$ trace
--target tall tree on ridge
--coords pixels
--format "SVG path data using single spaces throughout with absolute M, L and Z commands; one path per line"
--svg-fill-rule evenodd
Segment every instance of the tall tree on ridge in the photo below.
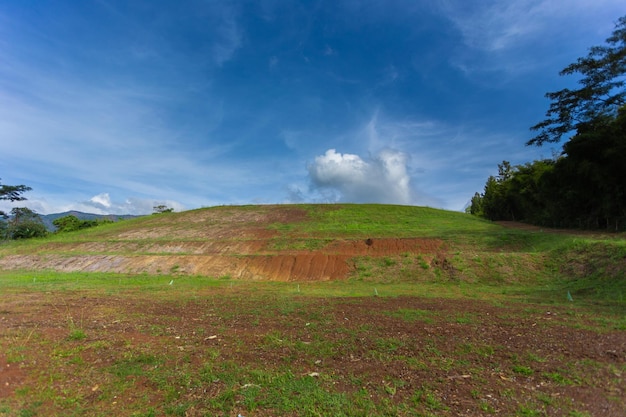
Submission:
M 13 186 L 0 184 L 0 200 L 7 200 L 12 202 L 17 201 L 22 201 L 27 199 L 21 195 L 23 193 L 32 190 L 31 188 L 24 185 L 19 185 Z M 6 213 L 0 210 L 0 217 L 6 217 Z
M 610 121 L 617 116 L 618 110 L 626 104 L 626 15 L 619 19 L 611 36 L 606 39 L 607 46 L 597 46 L 590 48 L 588 55 L 571 64 L 561 71 L 560 75 L 579 74 L 583 76 L 578 82 L 582 87 L 573 90 L 567 89 L 547 93 L 546 97 L 552 101 L 546 115 L 545 120 L 531 127 L 531 130 L 539 132 L 536 136 L 528 141 L 527 145 L 541 146 L 545 143 L 552 143 L 559 142 L 564 134 L 582 129 L 587 125 L 602 120 Z

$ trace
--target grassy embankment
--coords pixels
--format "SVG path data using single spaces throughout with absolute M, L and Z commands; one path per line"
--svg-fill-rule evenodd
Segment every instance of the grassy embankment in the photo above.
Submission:
M 349 279 L 327 282 L 250 282 L 222 277 L 188 276 L 174 269 L 157 274 L 69 273 L 24 270 L 0 272 L 0 316 L 7 325 L 0 335 L 0 360 L 20 369 L 15 392 L 0 401 L 0 415 L 106 415 L 113 409 L 120 415 L 332 415 L 451 415 L 468 409 L 475 415 L 504 412 L 516 415 L 592 415 L 577 393 L 601 386 L 606 391 L 602 400 L 620 409 L 625 366 L 597 359 L 587 361 L 557 352 L 542 351 L 535 346 L 505 346 L 501 340 L 480 335 L 485 328 L 524 330 L 539 323 L 548 340 L 553 330 L 573 329 L 600 335 L 625 332 L 626 248 L 623 236 L 557 233 L 506 228 L 462 214 L 422 208 L 368 205 L 320 206 L 296 206 L 308 215 L 293 223 L 274 222 L 264 226 L 277 233 L 268 242 L 273 251 L 319 249 L 338 239 L 405 238 L 442 239 L 445 255 L 401 253 L 382 257 L 357 257 Z M 202 241 L 198 228 L 241 230 L 259 225 L 240 213 L 266 212 L 275 208 L 250 206 L 217 208 L 142 218 L 41 240 L 10 243 L 0 247 L 0 256 L 35 253 L 53 256 L 73 256 L 92 253 L 119 254 L 170 256 L 153 252 L 158 245 Z M 549 308 L 558 319 L 540 322 Z M 213 215 L 201 222 L 193 221 L 208 210 Z M 450 381 L 454 381 L 457 399 L 450 399 Z M 545 389 L 528 390 L 531 384 Z M 449 337 L 439 333 L 449 328 Z M 228 256 L 255 256 L 235 253 Z

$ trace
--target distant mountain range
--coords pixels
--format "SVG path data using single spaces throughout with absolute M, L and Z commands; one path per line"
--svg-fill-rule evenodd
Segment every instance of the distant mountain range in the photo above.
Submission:
M 48 230 L 53 231 L 57 229 L 53 224 L 53 220 L 71 215 L 76 217 L 81 220 L 99 220 L 103 219 L 115 221 L 141 217 L 136 215 L 114 215 L 112 214 L 106 215 L 87 213 L 76 211 L 66 211 L 68 212 L 50 214 L 46 215 L 39 215 Z

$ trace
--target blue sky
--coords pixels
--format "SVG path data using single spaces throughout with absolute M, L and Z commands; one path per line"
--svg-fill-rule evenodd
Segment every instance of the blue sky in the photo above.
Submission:
M 335 0 L 323 1 L 243 0 L 166 1 L 150 0 L 6 0 L 0 3 L 0 177 L 3 184 L 24 184 L 34 188 L 20 204 L 43 214 L 75 209 L 95 213 L 148 214 L 157 203 L 182 210 L 215 205 L 320 202 L 369 202 L 422 205 L 460 211 L 504 159 L 515 165 L 552 156 L 561 145 L 528 148 L 523 144 L 532 137 L 529 127 L 542 120 L 549 103 L 544 93 L 575 85 L 575 80 L 557 73 L 610 35 L 618 18 L 626 13 L 623 0 Z M 3 201 L 0 210 L 12 207 Z

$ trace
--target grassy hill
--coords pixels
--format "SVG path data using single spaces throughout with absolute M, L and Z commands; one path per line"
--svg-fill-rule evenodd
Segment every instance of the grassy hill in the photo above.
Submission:
M 206 276 L 215 278 L 266 281 L 314 281 L 343 280 L 378 283 L 425 283 L 448 282 L 460 284 L 523 285 L 622 303 L 626 284 L 626 246 L 622 235 L 602 235 L 567 233 L 551 230 L 523 230 L 499 225 L 461 213 L 421 207 L 379 205 L 279 205 L 275 206 L 227 206 L 143 217 L 74 233 L 56 235 L 46 239 L 19 242 L 0 246 L 0 268 L 7 270 L 49 270 L 61 272 L 107 272 L 133 274 Z
M 279 205 L 267 206 L 219 207 L 142 217 L 42 239 L 2 243 L 0 253 L 0 416 L 146 416 L 320 416 L 493 416 L 626 416 L 626 302 L 626 243 L 623 235 L 600 235 L 495 224 L 465 214 L 420 207 L 377 205 Z

